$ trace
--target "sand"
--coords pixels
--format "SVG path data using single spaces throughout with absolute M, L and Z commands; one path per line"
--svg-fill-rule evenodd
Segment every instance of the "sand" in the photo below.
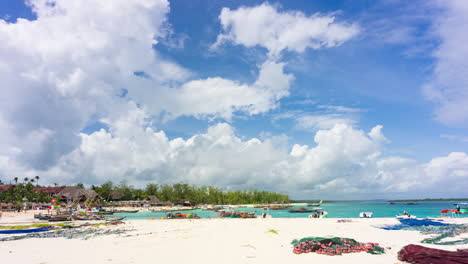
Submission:
M 125 227 L 133 229 L 124 235 L 101 236 L 87 240 L 56 238 L 34 239 L 0 242 L 0 254 L 2 263 L 81 263 L 161 263 L 308 263 L 383 263 L 387 264 L 398 263 L 397 252 L 407 244 L 418 244 L 425 236 L 416 231 L 389 231 L 375 228 L 382 225 L 398 223 L 396 219 L 386 218 L 360 219 L 349 219 L 353 222 L 338 223 L 336 219 L 279 219 L 210 219 L 188 220 L 138 220 L 126 221 Z M 336 236 L 353 238 L 361 242 L 376 242 L 387 249 L 384 255 L 373 255 L 366 253 L 345 254 L 341 256 L 327 256 L 311 253 L 296 255 L 292 253 L 291 240 L 307 236 Z M 27 214 L 11 217 L 1 217 L 0 224 L 19 222 L 25 222 Z M 428 245 L 431 247 L 449 250 L 468 247 L 468 246 L 444 246 Z M 446 219 L 446 221 L 456 223 L 468 223 L 468 219 Z M 271 229 L 277 230 L 277 234 L 267 231 Z

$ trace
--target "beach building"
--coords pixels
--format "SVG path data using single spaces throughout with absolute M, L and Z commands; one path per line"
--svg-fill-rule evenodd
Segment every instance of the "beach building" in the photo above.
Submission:
M 5 192 L 9 189 L 15 185 L 0 185 L 0 193 L 3 192 Z
M 43 192 L 47 194 L 49 198 L 53 198 L 54 197 L 61 191 L 66 187 L 61 186 L 63 187 L 37 187 L 32 189 L 33 191 L 38 192 Z

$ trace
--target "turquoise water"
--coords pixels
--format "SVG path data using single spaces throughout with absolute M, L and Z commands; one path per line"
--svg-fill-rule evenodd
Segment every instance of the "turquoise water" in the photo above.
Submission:
M 328 218 L 354 218 L 359 217 L 359 212 L 373 212 L 373 217 L 393 217 L 406 211 L 413 215 L 415 215 L 419 218 L 440 216 L 441 215 L 440 211 L 446 209 L 456 209 L 453 204 L 457 201 L 429 202 L 421 202 L 417 205 L 406 205 L 403 203 L 390 204 L 385 201 L 342 201 L 338 202 L 331 202 L 322 204 L 323 210 L 328 212 Z M 128 219 L 139 219 L 158 218 L 165 217 L 166 213 L 164 212 L 148 212 L 128 213 L 118 213 L 113 216 L 124 216 Z M 291 213 L 287 210 L 270 210 L 269 213 L 274 218 L 306 218 L 312 213 Z M 192 210 L 188 211 L 178 211 L 183 214 L 192 213 L 196 213 L 202 218 L 214 218 L 218 217 L 216 212 L 201 210 Z M 256 211 L 256 215 L 262 215 L 262 209 L 258 208 L 245 208 L 236 208 L 236 210 L 249 212 Z M 468 217 L 468 213 L 463 215 L 458 215 L 458 217 Z

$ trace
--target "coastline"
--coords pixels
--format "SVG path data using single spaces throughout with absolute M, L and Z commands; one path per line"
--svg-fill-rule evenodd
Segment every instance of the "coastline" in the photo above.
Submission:
M 84 260 L 94 263 L 148 263 L 158 261 L 170 261 L 174 263 L 295 263 L 400 263 L 397 258 L 397 253 L 404 245 L 417 244 L 434 248 L 453 250 L 466 247 L 462 245 L 443 246 L 423 244 L 419 242 L 428 236 L 417 231 L 387 230 L 376 228 L 377 226 L 399 224 L 395 218 L 347 218 L 351 222 L 338 223 L 338 219 L 278 218 L 268 218 L 266 219 L 216 219 L 138 220 L 126 220 L 124 227 L 131 230 L 124 234 L 94 237 L 88 240 L 57 238 L 37 238 L 0 242 L 0 254 L 6 263 L 71 263 L 80 263 Z M 337 256 L 327 256 L 311 253 L 296 255 L 292 253 L 291 240 L 309 236 L 336 237 L 352 238 L 362 242 L 376 242 L 386 249 L 386 253 L 381 255 L 373 255 L 362 252 Z M 15 213 L 17 216 L 1 217 L 0 224 L 23 222 L 30 213 Z M 468 224 L 468 218 L 450 218 L 443 221 L 449 223 Z M 268 232 L 274 229 L 277 233 Z

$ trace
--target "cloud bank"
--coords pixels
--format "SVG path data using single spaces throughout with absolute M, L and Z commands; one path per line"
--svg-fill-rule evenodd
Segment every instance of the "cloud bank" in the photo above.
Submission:
M 100 1 L 32 0 L 30 4 L 37 16 L 35 20 L 18 19 L 14 24 L 0 19 L 0 74 L 2 92 L 0 96 L 0 176 L 2 180 L 40 175 L 42 183 L 72 183 L 98 184 L 106 180 L 123 181 L 139 186 L 151 181 L 162 183 L 181 182 L 216 185 L 228 188 L 259 188 L 291 193 L 299 193 L 303 196 L 341 197 L 371 194 L 407 192 L 427 193 L 449 185 L 452 193 L 463 193 L 461 186 L 466 186 L 468 159 L 466 153 L 454 153 L 422 163 L 398 157 L 387 157 L 383 154 L 387 140 L 378 125 L 367 133 L 352 126 L 355 122 L 349 116 L 357 111 L 350 108 L 325 107 L 352 121 L 335 119 L 330 122 L 309 122 L 316 132 L 313 142 L 307 145 L 294 145 L 289 148 L 276 138 L 262 139 L 240 137 L 233 126 L 224 122 L 217 123 L 187 139 L 171 139 L 155 125 L 155 116 L 163 115 L 167 120 L 187 115 L 202 119 L 221 118 L 229 122 L 236 114 L 253 115 L 265 113 L 277 107 L 281 99 L 289 96 L 295 76 L 286 70 L 287 63 L 279 60 L 282 51 L 304 52 L 308 48 L 315 49 L 339 46 L 360 32 L 357 25 L 336 21 L 332 15 L 305 15 L 300 12 L 283 12 L 268 4 L 234 10 L 223 9 L 219 17 L 223 28 L 216 45 L 227 42 L 248 47 L 261 46 L 268 50 L 268 59 L 258 65 L 258 74 L 254 81 L 245 83 L 216 76 L 197 79 L 197 73 L 161 56 L 153 47 L 170 33 L 167 18 L 169 3 L 163 0 L 104 0 Z M 81 131 L 98 122 L 106 127 L 88 134 Z M 454 187 L 452 181 L 460 183 Z

